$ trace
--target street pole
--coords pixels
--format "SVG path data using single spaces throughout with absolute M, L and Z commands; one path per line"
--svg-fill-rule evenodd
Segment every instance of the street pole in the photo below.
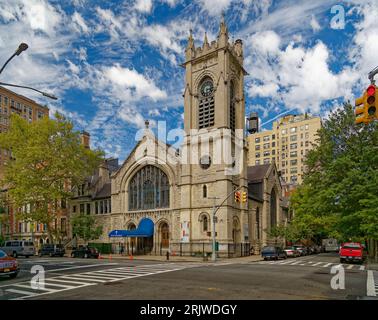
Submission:
M 0 70 L 0 75 L 10 61 L 17 55 L 18 56 L 24 51 L 28 49 L 28 45 L 25 43 L 21 43 L 17 49 L 14 53 L 4 64 Z
M 216 214 L 217 212 L 227 199 L 237 191 L 243 188 L 245 186 L 239 186 L 239 187 L 235 189 L 225 197 L 221 204 L 218 207 L 216 204 L 216 200 L 221 199 L 217 197 L 209 197 L 209 199 L 213 199 L 214 201 L 212 212 L 212 261 L 215 262 L 216 260 L 216 239 L 215 228 Z

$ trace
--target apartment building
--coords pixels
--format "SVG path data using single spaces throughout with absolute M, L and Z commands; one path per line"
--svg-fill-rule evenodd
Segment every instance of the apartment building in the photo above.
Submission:
M 273 122 L 272 130 L 264 131 L 252 134 L 248 136 L 248 144 L 249 148 L 248 163 L 250 166 L 264 164 L 268 164 L 275 161 L 277 167 L 281 174 L 283 181 L 287 184 L 295 185 L 301 183 L 303 174 L 306 170 L 305 161 L 308 151 L 312 148 L 316 141 L 316 134 L 321 126 L 321 118 L 307 114 L 303 115 L 287 115 Z
M 33 122 L 46 116 L 49 116 L 49 111 L 48 107 L 40 105 L 31 99 L 0 86 L 0 134 L 8 130 L 10 122 L 10 117 L 13 113 L 18 114 L 26 120 L 30 122 Z M 35 224 L 28 222 L 18 221 L 15 216 L 14 208 L 10 205 L 6 190 L 1 190 L 2 197 L 7 201 L 3 202 L 9 204 L 4 207 L 4 203 L 0 209 L 0 213 L 4 213 L 8 216 L 7 223 L 0 224 L 0 234 L 10 237 L 18 237 L 21 239 L 25 239 L 25 233 L 28 237 L 32 233 L 31 239 L 46 232 L 46 225 L 42 224 Z M 0 179 L 3 179 L 4 169 L 4 163 L 11 155 L 9 151 L 0 149 Z

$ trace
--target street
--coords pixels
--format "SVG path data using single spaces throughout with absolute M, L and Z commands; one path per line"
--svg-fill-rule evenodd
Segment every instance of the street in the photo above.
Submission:
M 315 255 L 276 261 L 247 261 L 223 260 L 215 262 L 168 262 L 124 259 L 102 260 L 62 258 L 41 258 L 35 257 L 28 259 L 20 258 L 21 271 L 17 279 L 0 278 L 0 300 L 19 299 L 70 299 L 74 300 L 89 299 L 156 299 L 160 300 L 171 299 L 215 299 L 301 299 L 305 300 L 340 299 L 376 299 L 378 292 L 378 272 L 366 270 L 365 265 L 353 264 L 342 264 L 345 274 L 345 289 L 331 289 L 331 279 L 336 275 L 331 273 L 331 268 L 340 264 L 337 254 L 326 253 Z M 35 275 L 30 272 L 31 268 L 36 265 L 43 266 L 45 273 L 45 281 L 40 278 L 39 287 L 31 286 L 31 280 Z

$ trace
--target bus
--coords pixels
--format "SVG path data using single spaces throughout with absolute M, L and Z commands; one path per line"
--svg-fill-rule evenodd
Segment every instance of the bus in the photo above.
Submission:
M 339 244 L 337 240 L 338 239 L 330 238 L 328 239 L 323 239 L 322 241 L 322 245 L 324 252 L 338 252 L 339 250 Z

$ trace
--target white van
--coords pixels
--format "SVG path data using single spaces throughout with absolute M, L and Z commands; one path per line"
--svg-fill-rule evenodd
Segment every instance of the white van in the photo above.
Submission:
M 35 249 L 34 245 L 32 241 L 18 240 L 7 240 L 9 241 L 5 241 L 5 246 L 0 248 L 0 249 L 7 253 L 7 255 L 12 256 L 16 258 L 19 256 L 23 256 L 27 258 L 31 256 L 35 255 Z

